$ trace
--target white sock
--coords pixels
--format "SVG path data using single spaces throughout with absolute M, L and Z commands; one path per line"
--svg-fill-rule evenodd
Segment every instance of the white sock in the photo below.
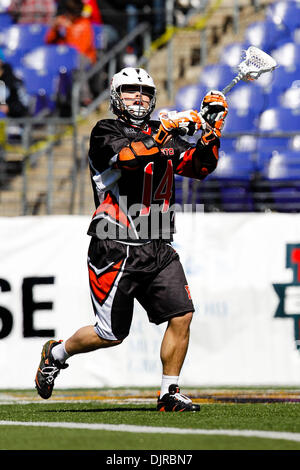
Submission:
M 162 375 L 161 387 L 160 394 L 160 398 L 164 395 L 169 392 L 169 386 L 173 384 L 178 384 L 178 380 L 179 378 L 178 376 L 174 376 Z
M 65 346 L 65 342 L 62 342 L 52 348 L 51 352 L 54 359 L 54 360 L 58 360 L 59 362 L 64 363 L 70 356 L 66 351 Z

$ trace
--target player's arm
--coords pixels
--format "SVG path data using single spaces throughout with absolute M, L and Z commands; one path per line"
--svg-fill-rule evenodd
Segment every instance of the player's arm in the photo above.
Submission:
M 156 156 L 160 153 L 160 149 L 157 143 L 152 136 L 148 135 L 143 135 L 137 139 L 130 142 L 121 149 L 118 154 L 117 163 L 118 168 L 126 170 L 134 170 L 140 167 L 142 162 L 145 157 Z
M 186 143 L 185 150 L 181 151 L 179 160 L 175 172 L 181 175 L 199 179 L 203 179 L 209 174 L 213 172 L 216 168 L 218 163 L 221 132 L 228 112 L 228 106 L 225 96 L 219 91 L 212 90 L 205 95 L 201 105 L 200 111 L 196 117 L 192 116 L 193 120 L 197 122 L 194 126 L 194 132 L 201 131 L 201 136 L 198 140 L 196 145 L 192 147 Z M 189 124 L 190 134 L 193 130 Z

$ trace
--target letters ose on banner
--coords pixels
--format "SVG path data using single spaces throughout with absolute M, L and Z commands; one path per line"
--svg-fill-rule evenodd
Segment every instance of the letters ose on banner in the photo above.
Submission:
M 178 252 L 185 269 L 196 311 L 192 323 L 189 351 L 183 367 L 181 380 L 185 386 L 222 385 L 300 385 L 300 217 L 295 214 L 200 214 L 178 213 L 174 247 Z M 39 362 L 42 344 L 50 338 L 65 339 L 82 326 L 95 323 L 90 299 L 86 259 L 89 239 L 86 233 L 90 218 L 83 216 L 0 218 L 0 388 L 33 388 L 36 369 Z M 69 358 L 70 367 L 58 377 L 57 388 L 119 386 L 159 386 L 161 375 L 159 354 L 160 344 L 166 325 L 155 326 L 149 323 L 142 307 L 137 302 L 130 336 L 119 346 Z

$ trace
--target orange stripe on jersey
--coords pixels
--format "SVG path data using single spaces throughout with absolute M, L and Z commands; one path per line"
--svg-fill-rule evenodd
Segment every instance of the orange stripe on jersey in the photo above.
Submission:
M 89 265 L 88 271 L 89 269 L 89 275 L 90 285 L 94 295 L 98 301 L 101 305 L 105 302 L 112 288 L 116 278 L 120 270 L 123 260 L 112 266 L 107 272 L 105 272 L 98 277 L 93 270 Z
M 212 148 L 213 153 L 216 159 L 218 160 L 219 156 L 219 151 L 218 146 L 214 145 Z
M 181 160 L 175 171 L 177 174 L 188 177 L 192 177 L 196 178 L 195 172 L 193 166 L 192 159 L 194 151 L 195 153 L 196 148 L 191 148 L 185 152 Z
M 121 210 L 116 199 L 114 200 L 111 195 L 111 194 L 108 193 L 105 199 L 98 207 L 93 216 L 94 217 L 102 212 L 108 215 L 113 219 L 127 227 L 130 227 L 130 224 L 125 213 Z

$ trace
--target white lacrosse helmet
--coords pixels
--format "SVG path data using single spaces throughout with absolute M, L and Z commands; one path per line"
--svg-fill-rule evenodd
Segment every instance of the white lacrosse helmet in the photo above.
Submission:
M 150 118 L 150 116 L 155 107 L 156 99 L 156 88 L 153 80 L 149 74 L 144 69 L 140 68 L 126 67 L 114 75 L 111 82 L 110 107 L 113 113 L 131 123 L 139 126 L 145 124 Z M 150 98 L 149 107 L 146 108 L 140 103 L 128 106 L 121 97 L 122 92 L 134 91 L 139 90 L 140 94 L 147 94 Z

